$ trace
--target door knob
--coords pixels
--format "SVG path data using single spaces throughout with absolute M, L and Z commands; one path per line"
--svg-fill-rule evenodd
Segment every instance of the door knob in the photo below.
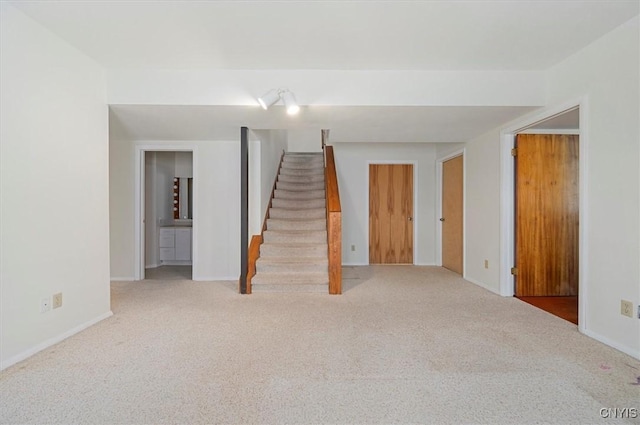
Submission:
M 445 218 L 440 218 L 439 220 L 442 222 L 446 221 L 445 220 Z
M 412 217 L 408 217 L 408 220 L 411 221 L 412 221 Z

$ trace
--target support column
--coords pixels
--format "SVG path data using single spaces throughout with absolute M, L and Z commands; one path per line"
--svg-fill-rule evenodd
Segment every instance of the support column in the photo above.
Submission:
M 248 153 L 248 127 L 241 127 L 241 153 L 240 157 L 241 165 L 241 197 L 241 242 L 240 246 L 241 252 L 241 267 L 239 283 L 239 291 L 242 295 L 247 293 L 248 252 L 249 245 L 248 243 L 249 233 L 248 210 L 248 166 L 249 162 Z

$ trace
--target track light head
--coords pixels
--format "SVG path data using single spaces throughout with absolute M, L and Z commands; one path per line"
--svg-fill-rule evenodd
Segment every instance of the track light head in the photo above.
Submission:
M 292 115 L 297 114 L 300 110 L 300 108 L 296 101 L 295 97 L 292 92 L 287 89 L 272 89 L 257 99 L 261 107 L 266 110 L 270 106 L 276 103 L 281 99 L 282 99 L 285 105 L 288 114 Z
M 287 112 L 290 115 L 294 115 L 298 113 L 300 109 L 300 108 L 296 101 L 295 97 L 292 92 L 291 92 L 287 90 L 282 94 L 282 98 L 284 102 Z
M 262 96 L 257 99 L 261 107 L 266 110 L 270 106 L 274 104 L 280 100 L 281 94 L 281 90 L 272 89 L 266 93 Z

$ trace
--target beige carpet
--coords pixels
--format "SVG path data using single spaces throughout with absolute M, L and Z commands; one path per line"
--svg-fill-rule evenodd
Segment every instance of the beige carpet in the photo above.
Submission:
M 173 265 L 169 266 L 168 265 L 164 265 L 155 268 L 151 268 L 145 269 L 145 279 L 150 280 L 190 280 L 192 276 L 192 265 L 177 266 Z
M 314 294 L 271 294 L 237 295 L 236 284 L 177 281 L 116 282 L 112 284 L 113 317 L 3 372 L 0 379 L 0 423 L 133 424 L 260 423 L 367 423 L 500 424 L 549 423 L 559 424 L 638 423 L 638 419 L 604 420 L 599 415 L 600 408 L 640 407 L 640 362 L 578 333 L 574 325 L 513 298 L 502 298 L 462 280 L 452 273 L 435 267 L 374 267 L 345 268 L 345 293 L 341 296 Z

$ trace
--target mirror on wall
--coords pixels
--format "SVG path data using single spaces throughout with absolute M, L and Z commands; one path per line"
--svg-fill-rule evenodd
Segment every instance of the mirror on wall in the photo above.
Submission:
M 173 182 L 173 219 L 192 219 L 192 216 L 193 178 L 181 177 L 174 177 Z

